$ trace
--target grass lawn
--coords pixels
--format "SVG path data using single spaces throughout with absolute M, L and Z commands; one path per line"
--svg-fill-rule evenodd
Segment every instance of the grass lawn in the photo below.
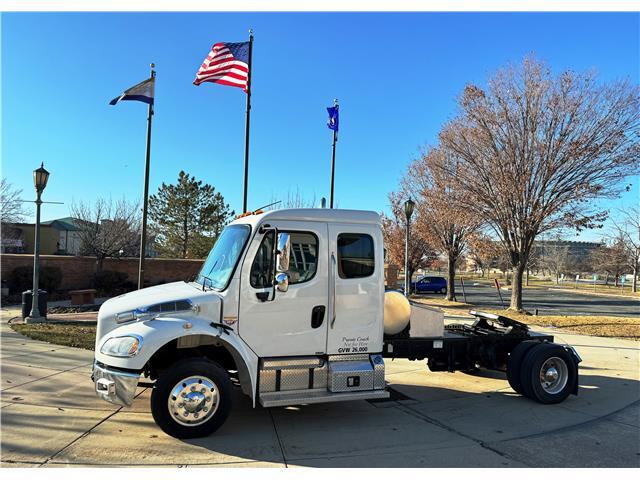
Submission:
M 96 325 L 88 325 L 77 322 L 58 322 L 60 323 L 40 324 L 11 324 L 12 328 L 19 333 L 35 340 L 43 341 L 59 345 L 82 348 L 89 350 L 94 350 L 94 345 L 96 333 Z
M 550 326 L 564 329 L 577 333 L 607 337 L 611 337 L 635 339 L 640 339 L 640 318 L 634 317 L 594 316 L 577 315 L 573 316 L 551 315 L 542 315 L 536 316 L 511 311 L 504 309 L 498 309 L 486 308 L 460 302 L 451 302 L 441 298 L 413 298 L 414 301 L 439 308 L 446 313 L 454 315 L 463 315 L 468 314 L 469 310 L 475 310 L 502 315 L 529 325 Z

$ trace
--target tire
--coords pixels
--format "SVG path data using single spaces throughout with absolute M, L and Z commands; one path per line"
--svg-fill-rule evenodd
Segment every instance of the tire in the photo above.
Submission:
M 446 296 L 447 290 L 443 288 L 443 289 L 440 290 L 441 295 L 442 294 L 445 294 Z
M 540 342 L 528 340 L 529 341 L 524 341 L 517 345 L 510 354 L 507 361 L 507 379 L 512 389 L 517 393 L 524 394 L 521 381 L 521 369 L 523 360 L 525 356 L 529 351 L 533 347 L 540 344 Z
M 232 407 L 232 385 L 226 371 L 217 364 L 207 360 L 194 358 L 179 361 L 162 374 L 158 379 L 151 395 L 151 412 L 156 423 L 166 434 L 179 439 L 195 438 L 207 436 L 216 431 L 226 420 Z M 186 398 L 187 402 L 180 402 L 180 398 Z
M 577 364 L 571 354 L 561 346 L 548 343 L 543 343 L 529 350 L 523 360 L 520 373 L 523 393 L 531 399 L 543 404 L 555 404 L 563 401 L 575 390 L 578 377 L 578 371 Z

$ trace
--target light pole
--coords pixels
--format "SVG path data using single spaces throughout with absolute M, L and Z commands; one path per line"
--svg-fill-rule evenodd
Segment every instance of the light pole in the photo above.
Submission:
M 25 323 L 41 323 L 46 320 L 41 315 L 38 304 L 39 276 L 39 263 L 40 241 L 40 223 L 41 195 L 45 188 L 48 182 L 49 172 L 44 168 L 42 163 L 40 167 L 33 172 L 34 185 L 37 194 L 36 201 L 36 220 L 34 246 L 34 265 L 32 295 L 32 308 L 29 316 L 25 318 Z
M 404 210 L 406 218 L 406 227 L 405 250 L 405 296 L 409 298 L 410 292 L 411 280 L 411 276 L 409 270 L 409 250 L 410 228 L 410 220 L 414 210 L 415 202 L 410 198 L 404 202 Z

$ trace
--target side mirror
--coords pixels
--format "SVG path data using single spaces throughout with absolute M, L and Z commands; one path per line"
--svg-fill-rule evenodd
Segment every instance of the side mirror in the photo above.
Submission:
M 279 292 L 284 292 L 288 291 L 289 279 L 288 274 L 284 272 L 279 272 L 281 273 L 277 273 L 275 277 L 275 281 L 276 287 Z
M 289 271 L 290 253 L 291 249 L 290 236 L 288 233 L 280 232 L 277 236 L 277 245 L 276 270 L 276 274 Z M 277 280 L 278 275 L 276 275 Z

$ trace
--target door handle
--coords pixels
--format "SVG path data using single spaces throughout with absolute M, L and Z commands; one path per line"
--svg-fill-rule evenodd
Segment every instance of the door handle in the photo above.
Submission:
M 317 306 L 312 308 L 311 328 L 315 329 L 321 326 L 323 322 L 325 313 L 325 305 Z
M 332 292 L 332 297 L 331 306 L 332 306 L 330 327 L 333 329 L 335 324 L 336 316 L 336 276 L 337 264 L 335 254 L 333 251 L 331 254 L 331 260 L 332 266 L 331 270 Z

